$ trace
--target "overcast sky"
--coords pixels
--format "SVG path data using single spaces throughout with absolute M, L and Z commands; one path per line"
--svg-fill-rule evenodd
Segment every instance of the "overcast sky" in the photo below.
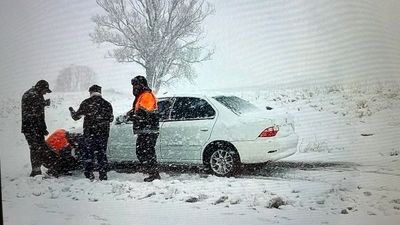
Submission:
M 255 86 L 262 87 L 281 86 L 292 87 L 329 82 L 348 82 L 366 80 L 400 79 L 400 0 L 371 1 L 322 1 L 229 0 L 214 0 L 216 13 L 205 20 L 206 42 L 216 50 L 212 60 L 196 65 L 198 76 L 195 87 L 177 84 L 177 88 L 208 89 Z M 141 68 L 133 64 L 121 64 L 112 59 L 104 57 L 108 48 L 92 43 L 88 34 L 93 31 L 94 25 L 90 18 L 97 13 L 103 13 L 93 0 L 59 0 L 55 1 L 0 0 L 0 56 L 1 94 L 20 94 L 40 79 L 47 79 L 53 84 L 60 70 L 72 64 L 89 66 L 95 71 L 99 78 L 97 82 L 105 88 L 114 88 L 124 92 L 130 92 L 130 78 L 142 72 Z

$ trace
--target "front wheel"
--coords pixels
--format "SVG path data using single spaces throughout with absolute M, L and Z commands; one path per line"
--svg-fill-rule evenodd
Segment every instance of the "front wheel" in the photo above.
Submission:
M 228 177 L 234 175 L 238 173 L 240 168 L 240 161 L 238 153 L 228 148 L 224 149 L 217 149 L 212 152 L 208 161 L 209 168 L 212 173 L 218 176 L 226 176 Z

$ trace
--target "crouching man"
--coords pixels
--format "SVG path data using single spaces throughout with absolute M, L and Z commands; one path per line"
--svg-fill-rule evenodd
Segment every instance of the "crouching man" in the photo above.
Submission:
M 63 129 L 57 129 L 47 137 L 46 142 L 48 146 L 52 151 L 56 153 L 58 157 L 54 158 L 54 160 L 58 160 L 51 169 L 55 171 L 59 175 L 72 175 L 71 170 L 78 168 L 79 164 L 81 151 L 80 150 L 83 146 L 83 135 L 76 133 L 70 133 Z

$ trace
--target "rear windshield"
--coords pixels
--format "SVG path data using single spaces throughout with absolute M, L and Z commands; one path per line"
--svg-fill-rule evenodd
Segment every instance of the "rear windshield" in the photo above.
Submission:
M 215 99 L 229 109 L 238 115 L 251 112 L 257 111 L 259 110 L 256 106 L 245 100 L 235 96 L 218 96 L 213 98 Z

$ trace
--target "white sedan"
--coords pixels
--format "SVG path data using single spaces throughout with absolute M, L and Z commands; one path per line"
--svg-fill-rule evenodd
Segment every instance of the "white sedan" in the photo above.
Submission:
M 297 152 L 298 138 L 295 132 L 293 121 L 284 116 L 275 115 L 272 111 L 262 110 L 247 101 L 235 96 L 208 96 L 192 94 L 158 98 L 158 110 L 160 114 L 160 129 L 156 147 L 157 161 L 162 164 L 187 164 L 204 165 L 213 173 L 219 176 L 229 176 L 238 172 L 241 164 L 251 164 L 269 162 L 287 157 Z M 108 159 L 112 162 L 137 161 L 135 150 L 135 142 L 136 138 L 133 134 L 131 124 L 119 116 L 111 127 L 108 152 Z

